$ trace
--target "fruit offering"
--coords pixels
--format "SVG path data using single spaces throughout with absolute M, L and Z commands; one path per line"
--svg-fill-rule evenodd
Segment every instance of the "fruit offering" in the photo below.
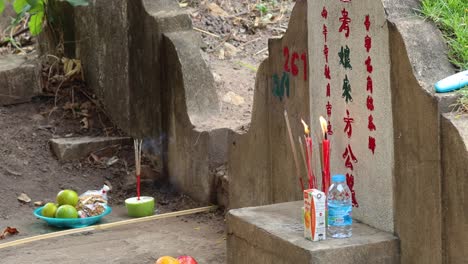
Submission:
M 168 256 L 162 256 L 164 257 L 160 257 L 155 263 L 156 264 L 180 264 L 180 262 L 176 259 L 172 257 Z
M 180 264 L 198 264 L 194 258 L 190 256 L 180 256 L 176 259 L 178 260 Z
M 74 207 L 70 205 L 61 205 L 57 210 L 55 216 L 57 218 L 78 218 L 78 213 L 75 207 Z
M 63 190 L 59 192 L 56 199 L 59 206 L 64 205 L 69 205 L 75 207 L 77 204 L 79 199 L 78 195 L 75 191 L 71 190 Z

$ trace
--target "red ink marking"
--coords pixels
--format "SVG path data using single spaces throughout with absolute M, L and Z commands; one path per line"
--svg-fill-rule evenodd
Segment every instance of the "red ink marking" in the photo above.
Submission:
M 301 59 L 303 62 L 303 69 L 304 73 L 303 77 L 304 81 L 307 81 L 308 76 L 308 72 L 306 71 L 308 71 L 307 60 L 307 56 L 306 52 L 305 52 L 301 54 Z
M 330 73 L 330 69 L 328 65 L 325 65 L 324 74 L 327 79 L 331 79 Z
M 332 111 L 332 106 L 330 102 L 328 101 L 326 106 L 327 114 L 328 117 L 331 117 Z
M 351 0 L 339 0 L 342 2 L 347 3 L 351 2 Z
M 367 91 L 369 91 L 372 95 L 373 91 L 373 82 L 371 77 L 369 75 L 367 78 Z
M 324 41 L 327 42 L 327 36 L 328 30 L 326 25 L 324 23 L 323 28 L 323 32 L 322 32 L 324 36 Z
M 366 15 L 364 23 L 365 26 L 367 31 L 369 31 L 371 24 L 370 20 L 370 16 L 368 15 Z
M 354 189 L 354 176 L 351 174 L 347 173 L 346 176 L 346 178 L 347 184 L 351 191 L 352 197 L 352 202 L 354 207 L 359 207 L 359 205 L 358 205 Z
M 372 73 L 373 69 L 373 67 L 371 63 L 371 59 L 369 55 L 365 62 L 366 68 L 367 66 L 367 71 L 368 73 Z
M 286 45 L 283 49 L 283 54 L 285 58 L 284 71 L 289 72 L 290 72 L 289 63 L 289 49 Z
M 328 133 L 328 135 L 333 135 L 334 132 L 333 131 L 332 126 L 330 121 L 328 121 L 327 129 Z
M 327 19 L 328 15 L 328 12 L 325 6 L 324 5 L 322 12 L 321 11 L 321 16 L 325 19 Z
M 366 101 L 367 109 L 370 111 L 374 111 L 374 101 L 372 96 L 368 96 Z
M 351 21 L 351 20 L 348 15 L 349 15 L 349 13 L 344 7 L 342 11 L 341 10 L 342 17 L 339 18 L 339 21 L 342 23 L 339 29 L 339 32 L 345 31 L 345 37 L 348 38 L 350 33 L 349 24 Z
M 327 45 L 325 43 L 323 51 L 325 58 L 326 63 L 328 63 L 328 57 L 329 49 Z
M 375 138 L 374 138 L 370 136 L 369 137 L 368 148 L 373 152 L 371 153 L 375 154 L 376 142 Z
M 371 37 L 370 37 L 367 35 L 366 34 L 364 46 L 365 47 L 367 52 L 369 52 L 372 47 L 372 41 Z
M 350 169 L 353 170 L 355 170 L 354 169 L 353 165 L 351 161 L 352 161 L 355 163 L 359 162 L 353 153 L 352 149 L 349 143 L 347 147 L 345 150 L 345 151 L 342 156 L 345 161 L 345 167 Z
M 373 121 L 373 116 L 371 115 L 369 115 L 368 120 L 368 127 L 369 131 L 376 131 L 376 127 Z
M 291 71 L 293 76 L 297 76 L 299 72 L 299 69 L 297 65 L 296 64 L 296 60 L 299 59 L 299 54 L 296 52 L 295 51 L 292 55 L 291 64 Z
M 343 120 L 346 124 L 344 130 L 345 133 L 347 134 L 348 138 L 351 138 L 352 134 L 352 123 L 354 123 L 354 118 L 351 118 L 350 115 L 349 110 L 346 110 L 347 116 Z
M 331 93 L 331 90 L 330 83 L 328 83 L 326 89 L 326 96 L 329 97 L 330 97 Z

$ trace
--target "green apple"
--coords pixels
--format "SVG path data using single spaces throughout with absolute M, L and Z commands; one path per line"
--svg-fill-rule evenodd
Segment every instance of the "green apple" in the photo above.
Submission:
M 78 213 L 75 207 L 74 207 L 70 205 L 62 205 L 57 209 L 55 217 L 58 218 L 78 218 Z
M 154 214 L 155 202 L 154 198 L 152 197 L 145 196 L 141 196 L 139 201 L 137 197 L 135 197 L 129 198 L 125 200 L 125 202 L 127 210 L 129 216 L 134 217 L 139 217 L 150 216 Z
M 57 210 L 57 205 L 49 202 L 42 208 L 42 216 L 47 217 L 54 218 Z
M 71 190 L 63 190 L 59 192 L 56 199 L 58 204 L 61 205 L 70 205 L 74 207 L 76 206 L 79 200 L 78 194 L 75 191 Z

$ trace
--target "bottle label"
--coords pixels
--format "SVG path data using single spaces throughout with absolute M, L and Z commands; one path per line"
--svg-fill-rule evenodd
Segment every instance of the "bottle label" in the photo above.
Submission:
M 350 205 L 338 205 L 340 206 L 329 204 L 328 219 L 328 225 L 331 226 L 347 226 L 352 224 L 352 206 Z

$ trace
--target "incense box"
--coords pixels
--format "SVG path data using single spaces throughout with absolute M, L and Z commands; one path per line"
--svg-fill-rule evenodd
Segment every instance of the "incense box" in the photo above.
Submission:
M 315 189 L 304 190 L 304 211 L 303 215 L 304 219 L 304 237 L 309 240 L 314 241 L 320 241 L 326 239 L 326 211 L 325 213 L 326 205 L 326 198 L 325 193 L 319 190 Z

